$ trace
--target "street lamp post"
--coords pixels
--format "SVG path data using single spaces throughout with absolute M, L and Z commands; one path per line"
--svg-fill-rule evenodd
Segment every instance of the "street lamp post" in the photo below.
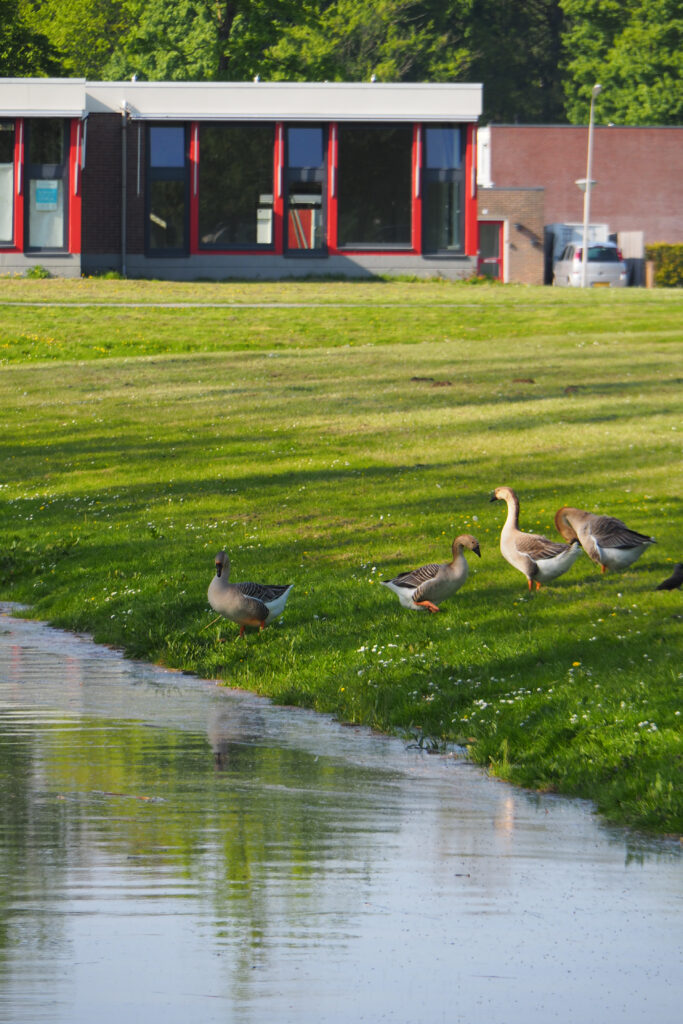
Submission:
M 585 288 L 587 284 L 588 231 L 590 207 L 592 160 L 594 112 L 594 103 L 595 99 L 602 89 L 601 85 L 596 83 L 591 90 L 588 136 L 587 157 L 587 165 L 584 194 L 583 225 L 582 263 L 581 274 L 581 287 Z

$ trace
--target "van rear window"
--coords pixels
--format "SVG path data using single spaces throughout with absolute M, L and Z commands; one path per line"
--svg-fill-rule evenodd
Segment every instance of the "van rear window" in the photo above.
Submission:
M 618 262 L 618 254 L 616 249 L 608 246 L 597 245 L 593 245 L 588 247 L 588 262 Z

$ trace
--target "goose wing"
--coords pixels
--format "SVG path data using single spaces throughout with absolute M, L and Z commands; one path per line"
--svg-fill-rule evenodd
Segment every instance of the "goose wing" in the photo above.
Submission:
M 631 548 L 648 542 L 652 542 L 652 538 L 630 529 L 619 519 L 607 516 L 598 516 L 591 525 L 591 533 L 598 543 L 605 547 L 624 549 Z
M 516 538 L 516 546 L 518 551 L 522 554 L 527 555 L 536 561 L 554 558 L 568 550 L 569 545 L 562 543 L 553 541 L 541 535 L 533 534 L 527 534 L 520 531 Z
M 434 563 L 422 566 L 413 570 L 399 574 L 391 580 L 382 582 L 392 582 L 397 586 L 404 587 L 408 589 L 415 589 L 434 579 L 440 568 L 439 564 Z
M 278 599 L 289 589 L 289 585 L 270 585 L 251 582 L 241 582 L 236 585 L 244 596 L 263 604 L 265 614 L 268 610 L 267 605 Z

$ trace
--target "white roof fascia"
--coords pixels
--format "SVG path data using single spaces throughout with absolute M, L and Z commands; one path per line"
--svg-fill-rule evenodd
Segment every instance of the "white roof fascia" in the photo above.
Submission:
M 0 118 L 13 117 L 60 117 L 64 118 L 83 117 L 86 112 L 86 79 L 22 78 L 0 78 Z
M 227 120 L 433 122 L 475 122 L 482 113 L 482 84 L 444 83 L 319 83 L 249 82 L 245 83 L 143 82 L 88 83 L 86 87 L 88 112 L 120 112 L 125 107 L 133 119 L 156 120 Z

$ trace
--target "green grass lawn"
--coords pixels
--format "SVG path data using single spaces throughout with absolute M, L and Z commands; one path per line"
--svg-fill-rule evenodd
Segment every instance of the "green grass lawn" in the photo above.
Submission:
M 590 798 L 608 819 L 659 832 L 681 833 L 681 593 L 653 589 L 681 559 L 683 293 L 671 290 L 609 292 L 397 282 L 173 283 L 2 279 L 0 283 L 0 428 L 2 435 L 0 598 L 30 604 L 31 614 L 123 648 L 129 655 L 153 660 L 384 730 L 398 731 L 430 748 L 465 743 L 472 758 L 519 784 Z M 616 515 L 658 542 L 626 573 L 603 575 L 583 554 L 567 574 L 533 595 L 497 549 L 505 511 L 488 493 L 506 483 L 521 496 L 521 528 L 554 536 L 553 516 L 564 503 Z M 217 621 L 205 598 L 215 552 L 224 546 L 232 556 L 233 578 L 295 585 L 282 620 L 239 641 L 236 625 Z M 378 580 L 425 562 L 447 560 L 455 534 L 475 533 L 483 558 L 470 557 L 470 579 L 436 616 L 406 611 Z

